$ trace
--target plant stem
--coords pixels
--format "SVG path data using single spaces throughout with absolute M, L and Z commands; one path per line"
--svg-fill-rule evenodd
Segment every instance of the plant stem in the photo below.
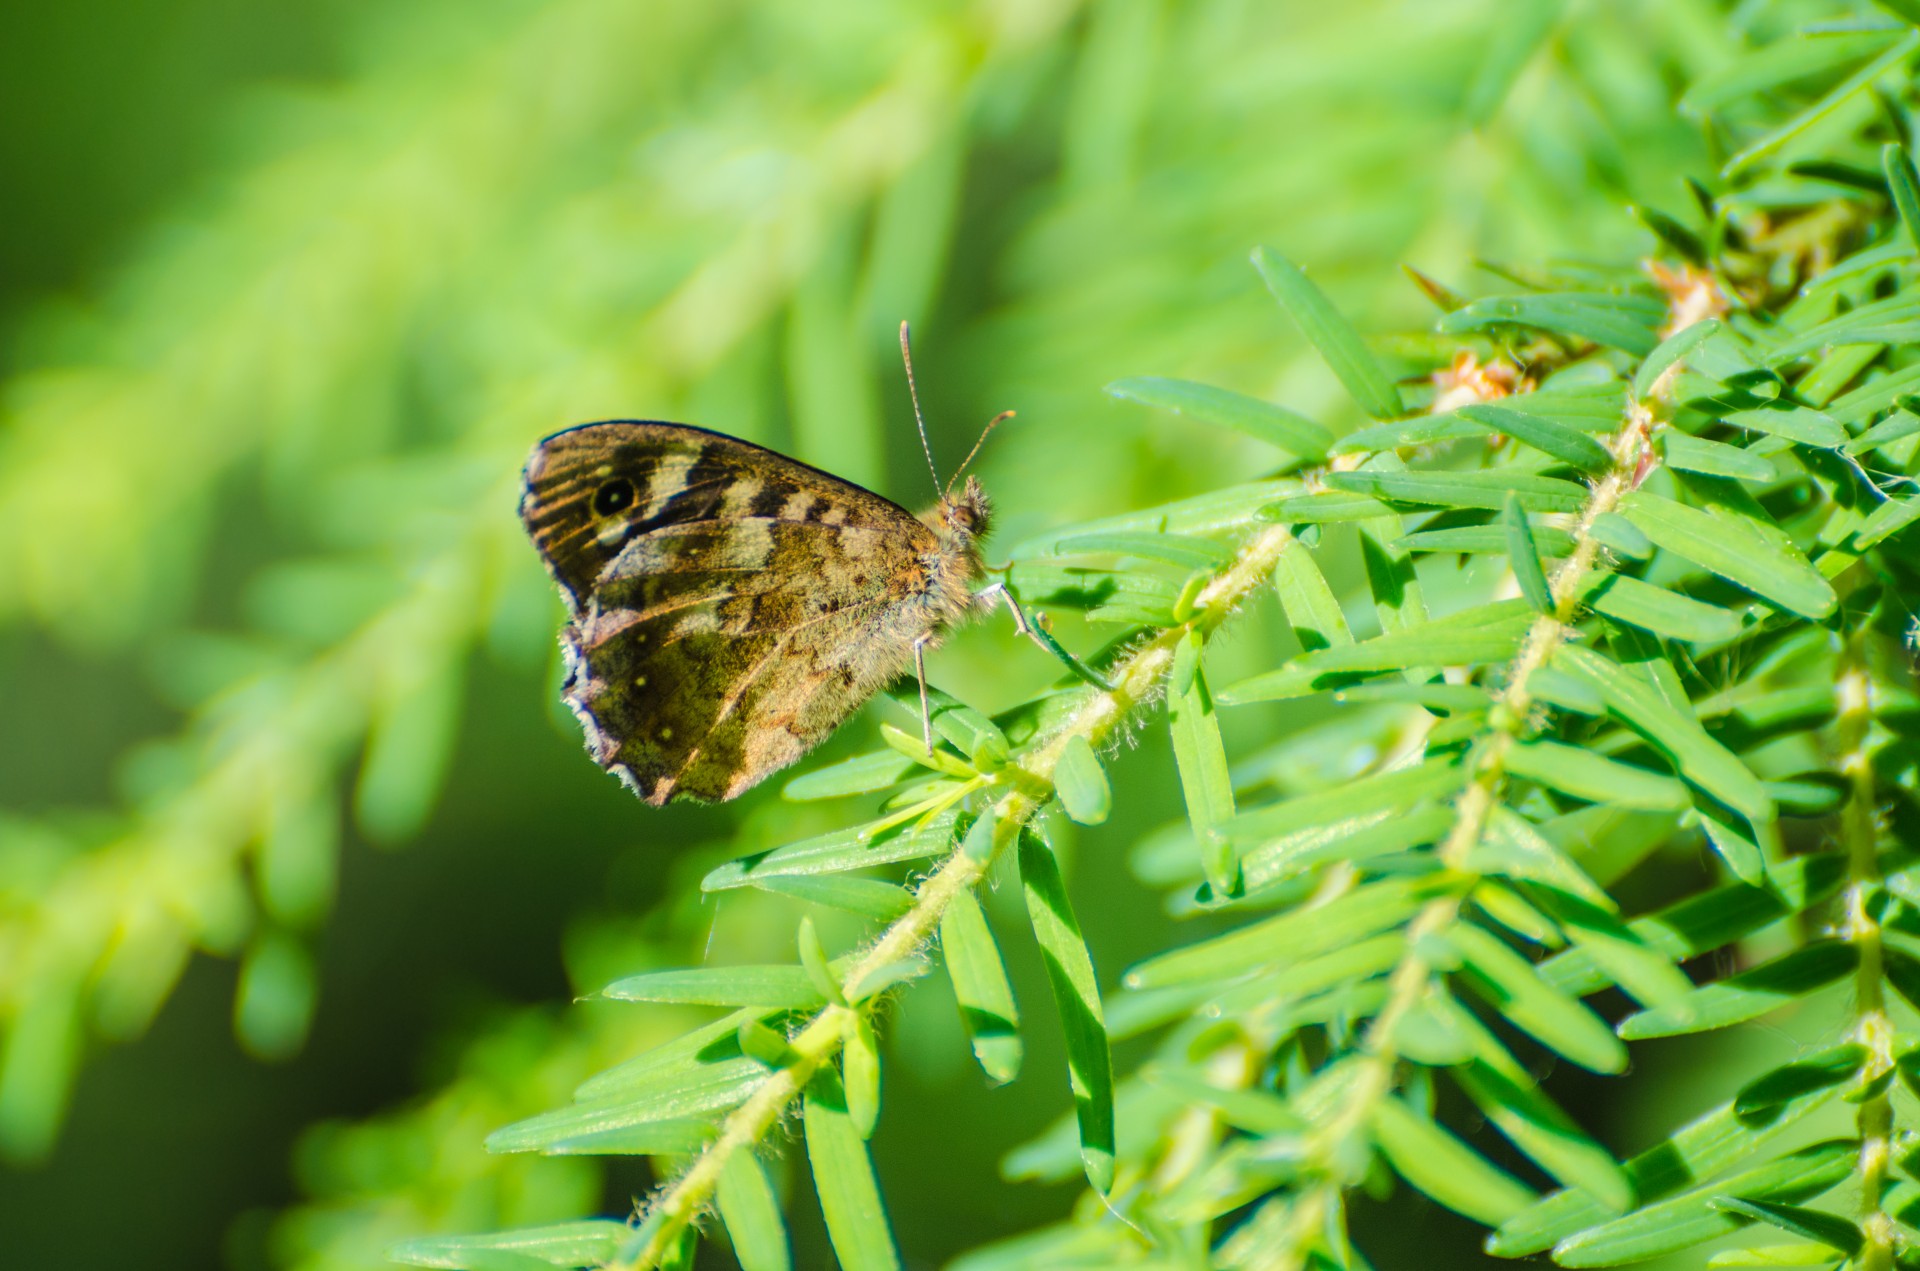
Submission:
M 1879 1078 L 1892 1066 L 1895 1029 L 1886 1012 L 1882 929 L 1869 904 L 1879 878 L 1878 849 L 1874 807 L 1874 775 L 1867 744 L 1872 715 L 1872 682 L 1865 656 L 1864 618 L 1843 645 L 1836 679 L 1838 770 L 1848 783 L 1848 798 L 1841 815 L 1841 833 L 1848 864 L 1844 935 L 1856 952 L 1854 1037 L 1869 1050 L 1862 1080 Z M 1892 1146 L 1893 1112 L 1888 1094 L 1883 1092 L 1861 1103 L 1857 1115 L 1861 1192 L 1859 1212 L 1865 1243 L 1853 1264 L 1861 1271 L 1889 1271 L 1893 1264 L 1893 1224 L 1883 1205 Z
M 1437 852 L 1448 869 L 1463 870 L 1498 800 L 1506 753 L 1517 740 L 1534 705 L 1527 683 L 1564 639 L 1578 608 L 1579 591 L 1598 557 L 1599 544 L 1590 531 L 1596 518 L 1613 510 L 1631 487 L 1648 417 L 1638 403 L 1629 403 L 1626 423 L 1613 440 L 1614 465 L 1593 490 L 1574 531 L 1575 548 L 1551 579 L 1553 610 L 1534 621 L 1488 718 L 1488 729 L 1469 760 L 1471 775 L 1455 807 L 1453 823 Z M 1290 1200 L 1282 1239 L 1273 1256 L 1246 1264 L 1290 1271 L 1303 1265 L 1308 1250 L 1319 1241 L 1337 1197 L 1357 1180 L 1342 1173 L 1334 1163 L 1354 1158 L 1340 1147 L 1367 1126 L 1379 1101 L 1392 1092 L 1398 1058 L 1395 1029 L 1429 990 L 1434 970 L 1418 952 L 1409 952 L 1390 975 L 1387 999 L 1359 1043 L 1363 1064 L 1339 1110 L 1308 1138 L 1307 1156 L 1321 1167 L 1317 1184 Z M 1408 950 L 1423 948 L 1423 937 L 1439 934 L 1458 920 L 1465 893 L 1455 893 L 1429 901 L 1407 927 Z
M 954 896 L 980 882 L 995 861 L 1052 796 L 1052 775 L 1067 742 L 1076 735 L 1098 745 L 1158 690 L 1189 627 L 1210 636 L 1268 576 L 1294 539 L 1286 527 L 1272 527 L 1250 539 L 1199 594 L 1190 623 L 1163 631 L 1131 651 L 1109 673 L 1112 690 L 1087 689 L 1076 709 L 1050 733 L 1035 740 L 998 775 L 1008 788 L 984 814 L 995 818 L 993 849 L 985 860 L 956 851 L 919 886 L 912 909 L 888 927 L 848 970 L 844 980 L 856 1005 L 827 1007 L 789 1041 L 791 1053 L 723 1122 L 718 1136 L 650 1207 L 636 1236 L 637 1247 L 609 1265 L 610 1271 L 630 1271 L 658 1265 L 710 1201 L 731 1155 L 764 1139 L 821 1066 L 832 1061 L 856 1017 L 858 989 L 876 970 L 909 957 L 931 939 Z

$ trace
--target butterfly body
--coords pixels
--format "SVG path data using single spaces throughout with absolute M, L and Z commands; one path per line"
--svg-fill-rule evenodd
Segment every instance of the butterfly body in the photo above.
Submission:
M 990 516 L 986 497 L 974 479 L 920 518 L 873 492 L 748 442 L 693 427 L 654 421 L 609 421 L 567 429 L 540 442 L 527 463 L 521 509 L 524 524 L 567 601 L 565 698 L 582 723 L 591 755 L 655 806 L 676 796 L 728 800 L 799 758 L 952 627 L 978 610 L 974 587 L 983 574 L 978 545 Z

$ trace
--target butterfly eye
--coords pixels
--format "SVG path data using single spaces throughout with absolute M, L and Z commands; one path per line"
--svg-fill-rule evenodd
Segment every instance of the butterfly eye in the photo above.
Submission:
M 633 505 L 636 495 L 635 486 L 627 478 L 617 478 L 602 484 L 593 496 L 592 505 L 595 514 L 602 517 L 612 516 Z

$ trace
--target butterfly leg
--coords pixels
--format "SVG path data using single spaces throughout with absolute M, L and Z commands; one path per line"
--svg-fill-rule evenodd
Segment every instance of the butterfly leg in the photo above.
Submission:
M 1010 611 L 1017 634 L 1027 637 L 1087 682 L 1106 691 L 1113 691 L 1115 686 L 1061 645 L 1045 630 L 1030 620 L 1004 583 L 996 581 L 974 595 L 985 609 L 990 609 L 997 603 L 1004 603 Z
M 929 634 L 917 638 L 912 645 L 918 683 L 923 725 L 923 741 L 929 756 L 933 754 L 933 748 L 929 696 L 924 661 L 924 650 L 926 645 L 933 637 Z

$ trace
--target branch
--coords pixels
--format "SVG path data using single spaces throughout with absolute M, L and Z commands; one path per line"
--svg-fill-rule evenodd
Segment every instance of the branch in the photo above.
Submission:
M 1896 1028 L 1886 1011 L 1882 930 L 1869 901 L 1879 879 L 1873 764 L 1868 748 L 1873 702 L 1873 685 L 1866 658 L 1867 617 L 1862 616 L 1842 647 L 1836 680 L 1838 757 L 1835 765 L 1848 784 L 1848 798 L 1841 815 L 1841 837 L 1848 859 L 1848 884 L 1844 899 L 1844 937 L 1856 952 L 1853 1036 L 1869 1051 L 1860 1080 L 1869 1083 L 1893 1067 Z M 1858 1171 L 1861 1179 L 1860 1225 L 1866 1240 L 1854 1262 L 1861 1271 L 1889 1271 L 1893 1265 L 1894 1226 L 1884 1204 L 1892 1146 L 1893 1110 L 1888 1093 L 1884 1090 L 1860 1103 L 1856 1121 L 1860 1146 Z
M 1594 488 L 1573 532 L 1576 547 L 1551 578 L 1552 612 L 1541 615 L 1530 628 L 1468 765 L 1470 777 L 1455 806 L 1455 818 L 1438 851 L 1448 869 L 1463 870 L 1500 795 L 1507 752 L 1518 739 L 1535 704 L 1527 684 L 1564 640 L 1579 607 L 1577 598 L 1598 557 L 1600 544 L 1590 531 L 1596 518 L 1611 511 L 1631 489 L 1650 418 L 1642 406 L 1629 400 L 1625 423 L 1610 444 L 1615 464 Z M 1429 901 L 1407 926 L 1407 954 L 1390 975 L 1387 1000 L 1360 1041 L 1362 1065 L 1344 1101 L 1307 1140 L 1308 1173 L 1319 1181 L 1266 1221 L 1249 1224 L 1249 1231 L 1277 1232 L 1278 1254 L 1261 1258 L 1260 1267 L 1297 1268 L 1304 1264 L 1306 1250 L 1325 1237 L 1328 1217 L 1339 1195 L 1360 1180 L 1340 1163 L 1360 1159 L 1340 1148 L 1371 1121 L 1376 1106 L 1395 1086 L 1394 1070 L 1399 1058 L 1394 1034 L 1402 1018 L 1416 1007 L 1430 985 L 1435 970 L 1420 953 L 1426 937 L 1442 932 L 1458 920 L 1464 894 L 1451 894 Z
M 954 896 L 982 881 L 995 861 L 1053 795 L 1053 772 L 1068 741 L 1079 736 L 1098 746 L 1157 691 L 1189 629 L 1210 637 L 1270 575 L 1281 555 L 1295 541 L 1289 529 L 1274 526 L 1251 538 L 1199 594 L 1189 623 L 1164 630 L 1130 652 L 1109 673 L 1113 690 L 1087 689 L 1077 709 L 1010 762 L 997 779 L 1009 786 L 983 814 L 995 818 L 992 851 L 983 858 L 956 850 L 919 886 L 912 909 L 892 924 L 849 968 L 844 979 L 852 997 L 877 970 L 907 957 L 931 939 Z M 789 1042 L 791 1055 L 723 1122 L 718 1136 L 649 1208 L 629 1252 L 609 1265 L 610 1271 L 626 1271 L 659 1265 L 711 1200 L 722 1173 L 734 1153 L 764 1139 L 821 1066 L 832 1061 L 859 1012 L 856 1005 L 829 1005 Z

